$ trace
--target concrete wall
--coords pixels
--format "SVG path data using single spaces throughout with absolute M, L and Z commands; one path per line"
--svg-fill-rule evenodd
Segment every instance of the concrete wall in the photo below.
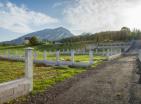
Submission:
M 0 85 L 0 104 L 2 104 L 16 98 L 27 94 L 33 90 L 33 63 L 32 52 L 32 48 L 27 48 L 25 52 L 25 74 L 24 78 L 8 82 L 2 83 Z
M 0 104 L 5 103 L 3 102 L 7 102 L 15 98 L 28 94 L 30 90 L 29 91 L 30 87 L 30 83 L 28 79 L 24 78 L 23 79 L 19 79 L 17 80 L 4 83 L 0 84 Z
M 139 50 L 138 56 L 140 63 L 141 61 L 141 50 Z
M 112 55 L 108 57 L 108 60 L 112 60 L 117 58 L 121 56 L 121 53 L 113 55 Z

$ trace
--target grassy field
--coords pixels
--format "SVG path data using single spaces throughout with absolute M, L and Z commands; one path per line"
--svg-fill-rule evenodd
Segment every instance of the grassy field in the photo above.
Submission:
M 70 45 L 64 44 L 59 44 L 61 45 L 57 44 L 59 45 L 53 44 L 44 44 L 40 45 L 33 46 L 19 45 L 8 45 L 2 46 L 4 45 L 0 45 L 0 50 L 4 50 L 2 49 L 6 50 L 4 49 L 18 50 L 28 47 L 32 47 L 36 50 L 43 51 L 45 50 L 50 51 L 51 50 L 52 51 L 61 50 L 66 49 L 64 50 L 71 49 L 80 49 L 84 48 L 85 44 L 71 44 L 73 45 L 69 44 Z
M 74 68 L 66 66 L 49 66 L 47 67 L 34 65 L 33 74 L 33 89 L 32 94 L 36 94 L 38 92 L 42 92 L 46 89 L 53 85 L 62 81 L 75 75 L 83 72 L 87 70 L 88 69 L 82 68 Z M 16 62 L 0 60 L 0 83 L 2 83 L 17 79 L 22 78 L 24 75 L 24 63 L 22 62 Z M 25 48 L 28 46 L 24 46 L 20 45 L 22 46 L 0 46 L 0 55 L 5 55 L 7 51 L 11 54 L 9 55 L 17 55 L 24 56 L 25 52 Z M 50 49 L 45 47 L 47 46 L 33 46 L 35 52 L 36 49 L 36 51 L 38 60 L 42 60 L 44 59 L 43 56 L 44 50 Z M 89 60 L 89 55 L 87 54 L 83 55 L 75 55 L 75 61 L 78 62 L 88 62 Z M 94 56 L 94 63 L 92 66 L 92 67 L 96 67 L 97 65 L 102 63 L 106 58 L 106 57 L 95 55 Z M 67 55 L 61 54 L 60 56 L 60 60 L 65 61 L 70 61 L 71 59 L 70 55 L 69 54 Z M 56 55 L 52 53 L 48 53 L 47 51 L 47 60 L 56 60 Z M 53 50 L 57 50 L 57 48 Z M 12 104 L 14 103 L 9 103 Z
M 86 70 L 87 69 L 79 68 L 71 68 L 66 66 L 60 67 L 55 66 L 53 67 L 44 67 L 42 66 L 38 67 L 34 65 L 34 92 L 38 91 L 42 91 L 46 88 L 54 84 L 67 78 L 69 78 L 74 75 L 82 72 Z M 1 59 L 0 64 L 0 83 L 16 79 L 20 78 L 24 76 L 24 63 L 20 62 L 2 61 Z M 0 46 L 0 54 L 5 54 L 6 51 L 9 50 L 9 53 L 14 56 L 17 51 L 17 54 L 23 56 L 24 54 L 24 48 L 26 48 L 26 46 L 22 46 L 23 45 L 19 46 Z M 44 50 L 45 46 L 35 46 L 32 48 L 35 48 L 37 55 L 37 59 L 39 60 L 43 60 L 43 48 Z M 75 55 L 75 61 L 78 62 L 88 62 L 89 60 L 89 55 L 87 54 L 85 55 Z M 102 63 L 103 60 L 107 58 L 106 57 L 94 55 L 94 64 L 91 66 L 94 67 L 99 64 Z M 60 60 L 65 61 L 70 61 L 71 59 L 70 55 L 60 55 Z M 56 60 L 56 58 L 55 54 L 49 53 L 47 53 L 47 60 Z
M 8 54 L 13 55 L 24 56 L 25 52 L 24 53 L 26 46 L 22 46 L 22 45 L 20 46 L 0 46 L 0 54 L 3 55 L 10 53 Z M 38 61 L 39 60 L 43 60 L 44 58 L 43 59 L 44 50 L 48 50 L 45 48 L 48 46 L 40 45 L 38 46 L 33 46 L 34 50 L 34 52 L 36 51 Z M 83 55 L 79 55 L 75 54 L 75 61 L 77 62 L 81 62 L 79 61 L 84 62 L 88 62 L 89 60 L 89 55 L 87 54 Z M 48 51 L 47 52 L 47 58 L 45 59 L 50 60 L 54 60 L 55 62 L 56 58 L 55 50 L 58 50 L 56 49 L 58 48 L 54 49 L 54 52 L 52 49 L 52 53 Z M 66 55 L 62 54 L 60 56 L 60 60 L 65 61 L 70 61 L 71 59 L 70 54 Z M 95 61 L 103 59 L 107 58 L 106 57 L 102 57 L 95 54 L 94 55 L 94 59 Z
M 38 66 L 34 65 L 34 92 L 38 91 L 42 91 L 46 88 L 58 82 L 62 81 L 67 78 L 71 78 L 70 77 L 75 75 L 84 71 L 86 71 L 86 69 L 82 68 L 71 68 L 67 66 L 48 66 L 50 67 Z M 24 76 L 24 63 L 20 62 L 16 62 L 0 60 L 0 83 L 6 82 L 12 80 L 20 78 Z M 98 65 L 99 64 L 101 64 L 103 59 L 105 58 L 98 56 L 96 60 L 95 59 L 95 63 L 92 66 L 94 67 Z M 85 59 L 85 57 L 80 56 L 76 56 L 78 57 L 76 58 Z
M 79 68 L 75 69 L 77 68 L 70 68 L 66 66 L 62 67 L 57 66 L 51 67 L 45 67 L 41 66 L 39 67 L 34 65 L 34 71 L 33 69 L 34 75 L 34 92 L 42 91 L 48 87 L 58 82 L 62 81 L 67 78 L 71 78 L 70 77 L 82 72 L 86 70 L 85 69 Z M 24 76 L 24 63 L 20 62 L 4 61 L 1 60 L 0 63 L 0 83 L 6 82 L 12 80 L 16 79 L 21 78 Z

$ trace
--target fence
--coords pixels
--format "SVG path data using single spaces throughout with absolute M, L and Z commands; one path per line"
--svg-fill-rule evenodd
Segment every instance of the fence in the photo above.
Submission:
M 2 83 L 0 85 L 0 104 L 1 104 L 8 101 L 16 98 L 27 94 L 33 90 L 33 69 L 32 71 L 33 67 L 32 51 L 32 48 L 27 48 L 25 51 L 25 59 L 24 57 L 25 63 L 25 74 L 24 78 L 18 79 L 13 81 Z
M 105 56 L 109 59 L 116 58 L 112 56 L 116 56 L 114 55 L 118 56 L 121 55 L 121 49 L 111 49 L 113 48 L 109 49 L 105 50 L 105 49 L 101 50 L 95 49 L 97 50 L 74 50 L 68 51 L 70 50 L 65 51 L 61 51 L 51 52 L 52 51 L 47 52 L 46 49 L 42 54 L 42 59 L 37 59 L 38 55 L 36 51 L 35 50 L 33 55 L 34 59 L 34 63 L 37 64 L 41 64 L 54 66 L 56 65 L 61 66 L 65 65 L 72 66 L 87 67 L 92 66 L 90 65 L 94 64 L 95 60 L 95 55 L 100 55 Z M 9 60 L 24 61 L 24 55 L 18 55 L 17 56 L 17 52 L 15 52 L 16 54 L 14 55 L 8 54 L 11 52 L 7 51 L 4 53 L 3 54 L 5 55 L 0 55 L 0 58 L 8 59 Z M 81 62 L 83 61 L 77 62 L 75 60 L 75 55 L 81 55 L 79 54 L 84 55 L 89 55 L 89 57 L 87 61 L 88 62 Z M 70 60 L 60 60 L 60 55 L 66 55 L 66 54 L 70 56 Z M 54 60 L 49 60 L 48 58 L 48 54 L 51 54 L 55 56 L 57 58 Z

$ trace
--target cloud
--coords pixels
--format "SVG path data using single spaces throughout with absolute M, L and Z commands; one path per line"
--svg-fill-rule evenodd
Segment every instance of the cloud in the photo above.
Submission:
M 140 19 L 141 15 L 139 14 L 141 10 L 141 6 L 140 8 L 141 2 L 138 1 L 140 0 L 75 0 L 75 4 L 74 5 L 70 5 L 64 10 L 64 14 L 66 19 L 66 21 L 72 29 L 80 32 L 96 32 L 108 30 L 114 30 L 119 29 L 123 26 L 127 26 L 132 27 L 134 26 L 141 27 Z
M 56 2 L 58 3 L 54 3 L 54 6 L 53 4 L 52 8 L 56 8 L 62 6 L 63 3 L 61 2 Z
M 8 2 L 5 4 L 0 3 L 0 28 L 6 29 L 12 31 L 12 32 L 25 33 L 33 31 L 35 29 L 32 27 L 37 27 L 41 26 L 54 24 L 59 22 L 58 20 L 45 14 L 38 12 L 32 11 L 27 8 L 23 5 L 20 7 L 19 7 L 16 5 L 10 2 Z

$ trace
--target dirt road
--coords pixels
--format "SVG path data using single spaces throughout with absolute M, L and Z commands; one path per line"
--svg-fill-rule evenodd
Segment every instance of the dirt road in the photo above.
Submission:
M 97 68 L 92 70 L 88 70 L 88 71 L 82 74 L 78 75 L 71 79 L 70 79 L 58 84 L 52 88 L 43 93 L 30 98 L 29 99 L 25 104 L 140 104 L 138 103 L 133 103 L 135 98 L 134 95 L 135 95 L 132 88 L 134 88 L 133 84 L 136 79 L 134 76 L 136 67 L 136 57 L 134 56 L 126 56 L 128 57 L 123 57 L 119 59 L 109 62 Z

